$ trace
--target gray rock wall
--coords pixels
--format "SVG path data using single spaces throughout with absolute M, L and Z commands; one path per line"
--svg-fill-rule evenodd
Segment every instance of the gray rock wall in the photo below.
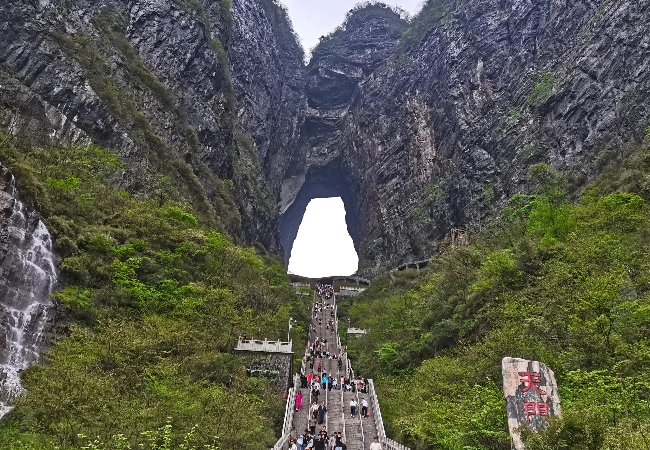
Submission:
M 650 13 L 649 2 L 580 0 L 576 1 L 479 0 L 470 2 L 437 2 L 451 5 L 444 16 L 431 24 L 424 35 L 361 81 L 344 121 L 342 136 L 337 143 L 354 186 L 362 271 L 371 274 L 407 261 L 426 259 L 435 251 L 435 241 L 444 238 L 451 228 L 478 227 L 517 191 L 527 191 L 527 169 L 541 161 L 552 165 L 566 173 L 576 191 L 597 175 L 605 164 L 632 152 L 650 123 L 650 108 L 645 100 L 650 90 L 650 38 L 647 33 Z
M 398 41 L 407 26 L 406 22 L 390 9 L 379 6 L 370 6 L 351 14 L 344 25 L 330 35 L 321 39 L 321 43 L 314 49 L 310 63 L 306 68 L 306 98 L 307 106 L 299 140 L 289 163 L 280 194 L 280 231 L 286 262 L 290 258 L 291 250 L 306 208 L 311 199 L 316 198 L 341 196 L 345 206 L 348 230 L 358 252 L 362 234 L 359 228 L 360 217 L 358 187 L 364 181 L 353 173 L 356 169 L 349 164 L 364 163 L 349 160 L 344 157 L 348 151 L 343 135 L 348 116 L 359 84 L 390 59 L 397 47 Z
M 650 15 L 648 2 L 593 0 L 562 1 L 502 0 L 441 0 L 410 25 L 390 10 L 375 5 L 356 11 L 341 28 L 319 44 L 307 68 L 284 11 L 271 0 L 233 0 L 230 12 L 221 1 L 206 2 L 199 10 L 182 0 L 10 1 L 0 3 L 0 38 L 7 44 L 0 47 L 0 124 L 16 132 L 73 142 L 96 141 L 119 152 L 129 169 L 122 183 L 133 191 L 157 190 L 160 172 L 172 179 L 175 197 L 189 202 L 241 241 L 260 244 L 287 259 L 307 204 L 314 197 L 342 195 L 346 208 L 348 228 L 359 253 L 361 272 L 372 275 L 407 262 L 428 259 L 436 249 L 435 243 L 455 227 L 477 229 L 515 193 L 527 189 L 526 173 L 532 165 L 544 161 L 566 172 L 576 193 L 607 164 L 630 154 L 650 123 L 650 110 L 645 100 L 650 90 L 650 39 L 646 31 Z M 139 60 L 151 77 L 138 69 Z
M 301 124 L 296 112 L 304 96 L 301 51 L 288 24 L 270 0 L 236 0 L 228 11 L 226 1 L 202 2 L 203 6 L 179 0 L 44 0 L 40 1 L 12 0 L 0 3 L 0 38 L 7 44 L 0 47 L 0 124 L 37 141 L 84 142 L 95 141 L 118 152 L 129 170 L 122 181 L 128 189 L 146 195 L 162 188 L 160 174 L 170 178 L 169 194 L 175 199 L 191 202 L 205 218 L 247 244 L 257 242 L 273 253 L 281 254 L 275 194 L 284 175 L 285 160 Z
M 293 362 L 294 354 L 281 353 L 244 352 L 242 351 L 238 353 L 245 363 L 249 376 L 263 376 L 264 371 L 273 372 L 278 372 L 279 376 L 276 380 L 277 387 L 283 392 L 287 392 L 293 385 Z

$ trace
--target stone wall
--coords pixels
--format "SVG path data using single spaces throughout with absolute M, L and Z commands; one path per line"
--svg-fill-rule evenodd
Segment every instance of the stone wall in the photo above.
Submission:
M 293 385 L 293 367 L 294 353 L 264 353 L 260 352 L 238 351 L 238 355 L 244 360 L 249 376 L 264 376 L 264 371 L 277 371 L 279 375 L 277 376 L 276 381 L 278 388 L 283 392 L 287 392 L 289 388 Z

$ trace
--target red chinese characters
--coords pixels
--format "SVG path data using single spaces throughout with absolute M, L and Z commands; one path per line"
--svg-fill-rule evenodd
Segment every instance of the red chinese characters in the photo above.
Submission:
M 522 377 L 520 380 L 524 384 L 523 393 L 527 392 L 532 389 L 536 391 L 539 395 L 546 395 L 546 392 L 540 389 L 537 385 L 541 383 L 540 373 L 536 372 L 519 372 L 519 376 Z
M 528 423 L 530 423 L 530 418 L 537 415 L 542 416 L 549 416 L 549 409 L 547 404 L 542 402 L 524 402 L 523 404 L 527 419 Z

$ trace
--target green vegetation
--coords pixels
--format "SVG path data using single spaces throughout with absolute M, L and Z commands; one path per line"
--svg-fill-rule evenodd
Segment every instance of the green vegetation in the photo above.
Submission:
M 650 426 L 650 385 L 645 374 L 650 370 L 650 233 L 650 149 L 646 145 L 628 160 L 607 170 L 584 194 L 579 205 L 566 201 L 566 182 L 551 168 L 540 163 L 530 170 L 531 195 L 516 195 L 489 228 L 472 237 L 472 245 L 447 248 L 420 272 L 407 270 L 378 278 L 357 300 L 347 299 L 339 307 L 341 322 L 368 329 L 370 334 L 348 341 L 348 348 L 356 367 L 364 367 L 364 375 L 375 379 L 388 432 L 416 449 L 510 449 L 501 383 L 501 359 L 507 355 L 545 361 L 557 374 L 564 415 L 554 421 L 546 432 L 527 435 L 528 449 L 646 449 Z
M 543 72 L 538 75 L 538 80 L 531 93 L 525 102 L 525 106 L 537 107 L 539 106 L 549 99 L 557 85 L 558 81 L 552 72 Z
M 278 48 L 289 53 L 297 52 L 302 61 L 304 58 L 304 50 L 302 47 L 300 38 L 295 31 L 287 10 L 285 6 L 277 0 L 260 0 L 259 4 L 265 11 L 267 16 L 274 26 Z
M 403 34 L 398 47 L 398 53 L 404 52 L 418 44 L 423 37 L 431 30 L 443 25 L 447 25 L 451 20 L 453 13 L 461 0 L 427 0 L 424 4 L 419 14 L 413 18 L 408 29 Z
M 137 183 L 137 188 L 149 197 L 158 192 L 161 198 L 169 198 L 176 201 L 189 201 L 203 219 L 213 221 L 212 225 L 216 226 L 215 216 L 219 216 L 226 229 L 237 229 L 241 220 L 234 204 L 232 192 L 225 189 L 222 182 L 211 175 L 200 161 L 191 161 L 191 165 L 179 158 L 179 154 L 193 153 L 199 143 L 196 131 L 190 126 L 182 102 L 153 75 L 139 58 L 126 38 L 118 31 L 125 27 L 124 18 L 115 10 L 104 10 L 92 20 L 100 32 L 98 38 L 79 34 L 56 33 L 55 38 L 65 53 L 76 60 L 84 68 L 89 84 L 111 110 L 134 142 L 144 150 L 146 161 L 153 169 Z M 183 143 L 180 148 L 171 148 L 160 138 L 147 118 L 137 107 L 142 100 L 142 92 L 150 92 L 172 116 L 177 130 L 187 138 L 187 144 Z M 113 54 L 125 63 L 123 68 L 128 76 L 124 77 L 114 71 L 107 62 L 106 54 Z M 208 199 L 204 188 L 194 172 L 211 181 L 217 194 Z M 160 182 L 164 179 L 169 180 L 163 186 Z
M 273 444 L 283 413 L 282 395 L 263 379 L 246 377 L 242 361 L 230 352 L 240 333 L 269 338 L 282 338 L 289 316 L 307 322 L 307 309 L 289 288 L 284 266 L 267 255 L 233 244 L 227 235 L 212 228 L 188 202 L 155 195 L 137 197 L 119 188 L 124 169 L 115 155 L 94 145 L 35 147 L 26 140 L 9 138 L 0 132 L 0 158 L 16 175 L 19 188 L 42 213 L 55 238 L 56 252 L 61 258 L 62 289 L 54 295 L 63 308 L 65 320 L 56 329 L 57 342 L 45 356 L 47 364 L 26 370 L 22 377 L 28 393 L 20 399 L 12 416 L 0 425 L 0 449 L 75 449 L 180 448 L 264 449 Z M 302 333 L 300 325 L 293 332 Z
M 445 188 L 448 181 L 446 178 L 436 183 L 429 184 L 422 199 L 418 203 L 410 212 L 411 217 L 414 219 L 421 219 L 424 215 L 428 216 L 439 204 L 445 195 Z
M 645 135 L 648 137 L 650 137 L 650 125 L 645 131 Z
M 520 107 L 512 107 L 508 108 L 507 113 L 508 118 L 512 119 L 512 120 L 516 121 L 520 120 L 523 116 L 522 108 Z

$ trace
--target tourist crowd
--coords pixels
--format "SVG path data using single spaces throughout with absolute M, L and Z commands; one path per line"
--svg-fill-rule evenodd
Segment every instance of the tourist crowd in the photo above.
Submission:
M 324 424 L 327 411 L 326 401 L 320 401 L 321 392 L 334 390 L 351 391 L 355 393 L 367 393 L 368 380 L 362 377 L 351 378 L 350 373 L 344 373 L 344 354 L 336 352 L 337 346 L 331 351 L 326 338 L 318 337 L 324 329 L 336 333 L 336 322 L 335 305 L 329 301 L 334 297 L 333 285 L 319 283 L 316 290 L 317 300 L 313 307 L 313 323 L 310 327 L 310 337 L 314 331 L 314 340 L 309 342 L 308 350 L 306 355 L 307 373 L 300 373 L 300 389 L 308 389 L 311 401 L 308 412 L 309 417 L 308 428 L 297 437 L 292 437 L 290 441 L 290 450 L 303 450 L 307 449 L 324 450 L 346 450 L 347 446 L 341 434 L 336 432 L 329 436 Z M 350 414 L 353 419 L 358 415 L 366 419 L 369 415 L 367 399 L 357 396 L 350 401 Z M 328 373 L 325 364 L 325 360 L 337 360 L 338 374 Z M 299 390 L 296 394 L 295 411 L 300 411 L 303 406 L 303 394 Z M 376 437 L 370 446 L 370 450 L 382 450 Z M 316 431 L 317 427 L 321 427 L 320 431 Z M 360 405 L 356 403 L 358 397 Z

